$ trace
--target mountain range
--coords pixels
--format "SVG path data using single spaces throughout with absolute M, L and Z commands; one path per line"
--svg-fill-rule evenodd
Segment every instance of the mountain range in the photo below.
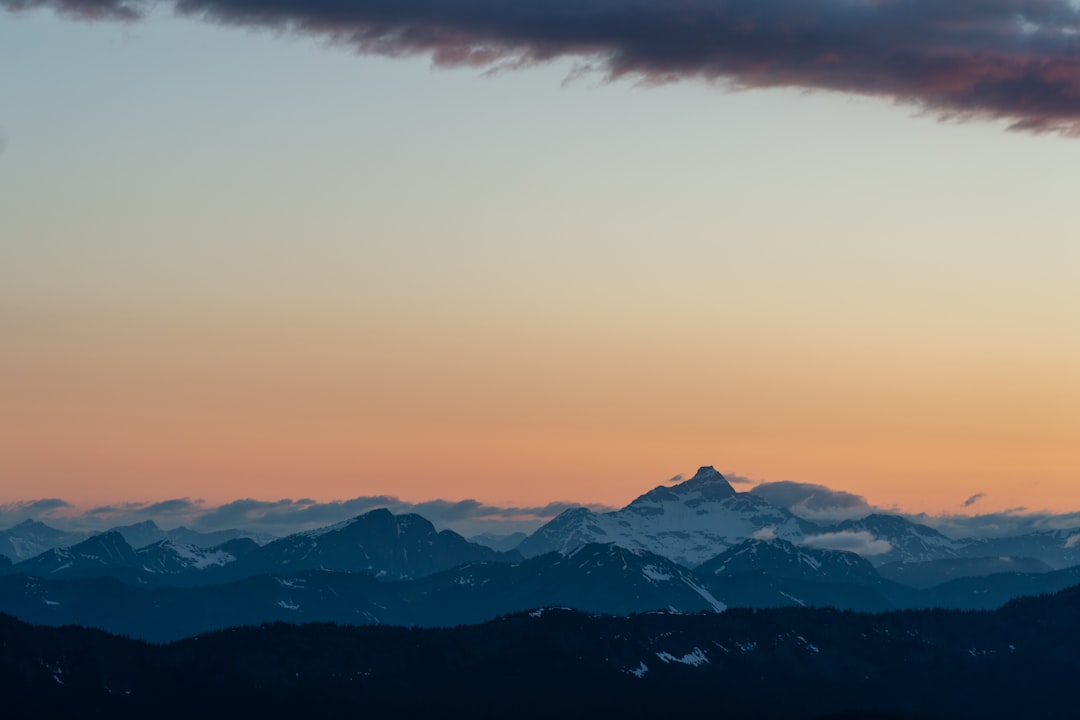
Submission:
M 14 562 L 18 562 L 29 559 L 56 548 L 70 547 L 101 533 L 63 531 L 29 518 L 10 528 L 0 531 L 0 555 Z M 248 538 L 262 545 L 274 538 L 268 535 L 233 529 L 210 532 L 198 532 L 182 526 L 167 531 L 162 529 L 152 519 L 140 523 L 114 527 L 107 531 L 119 533 L 132 548 L 140 548 L 153 543 L 168 540 L 176 543 L 203 548 L 210 548 L 238 538 Z
M 479 544 L 471 543 L 449 530 L 437 531 L 429 521 L 415 514 L 396 516 L 382 508 L 322 529 L 294 534 L 260 546 L 250 538 L 236 537 L 210 549 L 163 539 L 135 550 L 118 529 L 95 535 L 70 547 L 52 549 L 32 558 L 0 568 L 0 572 L 17 573 L 56 580 L 92 577 L 109 577 L 141 585 L 219 584 L 262 574 L 323 570 L 364 573 L 390 581 L 423 576 L 475 561 L 510 562 L 522 559 L 518 552 L 501 553 Z
M 1018 596 L 1056 591 L 1080 582 L 1080 567 L 1066 565 L 1075 551 L 1074 534 L 1065 531 L 992 541 L 954 539 L 902 517 L 878 514 L 830 525 L 815 524 L 750 493 L 739 493 L 712 467 L 702 467 L 691 480 L 650 490 L 619 511 L 600 513 L 581 508 L 566 511 L 508 550 L 498 550 L 435 527 L 420 515 L 375 510 L 340 523 L 260 543 L 238 531 L 194 535 L 182 528 L 167 532 L 150 523 L 121 527 L 12 563 L 0 563 L 0 610 L 43 624 L 78 623 L 159 641 L 234 625 L 288 620 L 453 627 L 539 607 L 567 607 L 595 613 L 716 612 L 732 607 L 826 606 L 862 612 L 928 607 L 990 610 Z M 38 523 L 23 523 L 5 532 L 8 540 L 57 537 L 59 532 Z M 989 549 L 1002 553 L 1014 547 L 1036 551 L 1037 556 L 979 555 Z M 864 555 L 828 546 L 861 547 Z M 483 538 L 505 547 L 507 538 Z M 178 541 L 178 536 L 199 540 L 203 545 Z

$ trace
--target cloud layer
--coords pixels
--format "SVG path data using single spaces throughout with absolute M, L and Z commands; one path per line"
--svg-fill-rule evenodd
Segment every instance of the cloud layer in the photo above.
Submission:
M 329 525 L 377 508 L 387 508 L 396 514 L 419 513 L 440 528 L 449 528 L 468 536 L 483 533 L 530 532 L 566 509 L 584 505 L 571 502 L 554 502 L 541 506 L 498 506 L 471 499 L 455 501 L 439 499 L 414 503 L 387 494 L 320 503 L 311 499 L 260 500 L 248 498 L 213 506 L 199 499 L 176 498 L 158 502 L 125 502 L 83 509 L 56 497 L 0 505 L 0 531 L 28 519 L 36 519 L 67 531 L 92 531 L 152 520 L 168 530 L 182 524 L 202 532 L 233 528 L 278 535 Z M 1064 513 L 1032 512 L 1024 508 L 981 514 L 912 514 L 872 506 L 861 496 L 815 484 L 782 481 L 760 483 L 748 491 L 823 526 L 877 512 L 897 514 L 915 522 L 928 525 L 953 538 L 991 538 L 1080 528 L 1080 512 Z M 818 536 L 825 544 L 807 544 L 834 549 L 852 549 L 836 545 L 855 544 L 861 554 L 874 554 L 873 538 Z M 595 504 L 583 506 L 599 512 L 612 511 L 613 507 Z M 775 530 L 766 529 L 760 538 L 764 539 Z
M 197 499 L 181 498 L 151 503 L 128 502 L 96 507 L 83 511 L 60 499 L 49 499 L 0 505 L 0 530 L 27 519 L 37 519 L 64 530 L 94 531 L 151 520 L 168 529 L 181 525 L 202 531 L 237 528 L 276 535 L 282 535 L 333 524 L 378 508 L 386 508 L 397 514 L 418 513 L 440 528 L 449 528 L 468 536 L 486 531 L 504 534 L 519 531 L 530 531 L 567 509 L 583 505 L 577 503 L 554 502 L 541 506 L 506 507 L 486 504 L 472 499 L 453 501 L 439 499 L 417 503 L 411 503 L 389 495 L 359 497 L 348 500 L 323 502 L 307 499 L 284 499 L 271 501 L 242 498 L 216 507 Z M 585 505 L 596 512 L 614 509 L 604 505 Z
M 510 68 L 566 57 L 578 59 L 580 69 L 598 71 L 610 78 L 635 77 L 652 83 L 694 78 L 721 81 L 735 88 L 791 87 L 885 97 L 950 118 L 986 117 L 1006 120 L 1012 129 L 1080 135 L 1080 12 L 1067 0 L 652 0 L 274 0 L 174 0 L 177 13 L 214 22 L 320 35 L 362 53 L 392 56 L 429 55 L 437 65 Z M 0 6 L 15 10 L 45 6 L 77 18 L 136 20 L 152 6 L 148 0 L 0 0 Z

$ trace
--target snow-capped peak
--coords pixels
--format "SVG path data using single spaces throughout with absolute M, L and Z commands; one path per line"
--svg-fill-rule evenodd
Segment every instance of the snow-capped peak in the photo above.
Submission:
M 688 566 L 694 566 L 766 527 L 774 528 L 778 537 L 801 539 L 806 524 L 787 511 L 749 493 L 738 493 L 713 466 L 702 466 L 692 478 L 672 486 L 659 486 L 637 498 L 622 510 L 606 513 L 595 513 L 583 508 L 564 512 L 524 541 L 518 548 L 524 555 L 531 556 L 555 550 L 565 553 L 585 543 L 616 543 L 624 547 L 646 550 Z

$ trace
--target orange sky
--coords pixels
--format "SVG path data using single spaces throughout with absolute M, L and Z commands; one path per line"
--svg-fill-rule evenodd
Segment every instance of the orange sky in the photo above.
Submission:
M 108 314 L 73 310 L 19 325 L 17 314 L 7 313 L 8 336 L 16 339 L 5 356 L 1 451 L 6 479 L 3 501 L 58 496 L 79 504 L 189 496 L 217 502 L 243 496 L 336 499 L 386 492 L 410 500 L 472 497 L 496 503 L 536 504 L 563 499 L 620 505 L 673 475 L 706 464 L 757 480 L 797 479 L 861 493 L 875 504 L 929 512 L 953 510 L 969 495 L 986 492 L 980 511 L 1017 507 L 1068 511 L 1080 507 L 1080 488 L 1070 463 L 1077 444 L 1073 372 L 1036 347 L 994 354 L 975 339 L 924 335 L 922 346 L 867 327 L 858 345 L 801 342 L 822 328 L 789 328 L 790 349 L 735 323 L 724 332 L 700 333 L 674 322 L 641 334 L 632 327 L 597 328 L 567 315 L 561 327 L 505 324 L 498 313 L 430 322 L 414 317 L 397 323 L 268 323 L 259 318 L 186 319 L 113 308 Z
M 363 58 L 317 41 L 183 21 L 164 11 L 137 25 L 67 22 L 47 13 L 8 13 L 0 27 L 0 134 L 8 139 L 0 156 L 0 503 L 54 496 L 82 505 L 187 496 L 218 503 L 240 497 L 340 499 L 376 494 L 526 504 L 563 500 L 621 505 L 672 476 L 705 465 L 758 480 L 797 480 L 862 494 L 874 505 L 935 513 L 957 511 L 965 498 L 985 492 L 975 509 L 1080 510 L 1080 250 L 1075 183 L 1080 140 L 1006 132 L 999 122 L 944 123 L 874 99 L 780 89 L 733 93 L 695 80 L 658 87 L 568 79 L 570 61 L 487 76 L 475 70 L 432 71 L 428 59 Z

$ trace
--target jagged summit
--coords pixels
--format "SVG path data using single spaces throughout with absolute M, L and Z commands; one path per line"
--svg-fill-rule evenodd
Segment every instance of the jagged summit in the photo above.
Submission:
M 686 482 L 700 481 L 721 480 L 726 481 L 726 480 L 722 474 L 715 469 L 715 467 L 710 465 L 711 466 L 701 466 L 692 478 Z
M 134 523 L 124 527 L 126 528 L 152 530 L 160 530 L 160 527 L 152 518 L 138 523 Z M 114 528 L 118 530 L 121 528 Z
M 705 497 L 716 498 L 728 497 L 736 494 L 735 490 L 723 475 L 712 466 L 701 466 L 692 478 L 680 483 L 672 488 L 681 494 L 690 491 L 700 491 Z
M 658 486 L 637 498 L 629 505 L 627 509 L 652 507 L 657 503 L 677 501 L 685 503 L 689 502 L 699 504 L 703 502 L 722 500 L 733 497 L 737 494 L 726 478 L 712 466 L 702 466 L 692 478 L 670 486 Z

